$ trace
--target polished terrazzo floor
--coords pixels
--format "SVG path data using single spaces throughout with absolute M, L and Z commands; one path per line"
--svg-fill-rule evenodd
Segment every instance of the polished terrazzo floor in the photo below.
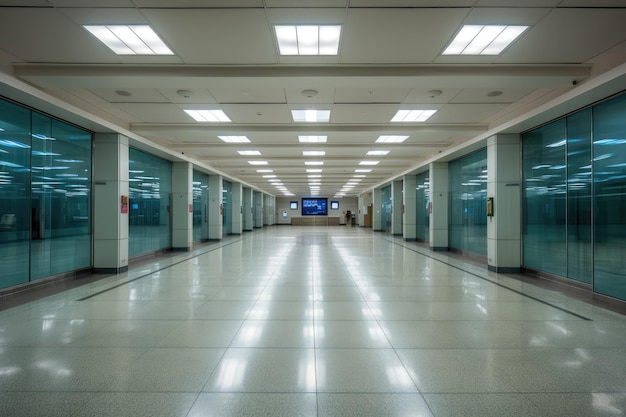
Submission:
M 626 414 L 626 319 L 622 315 L 510 277 L 487 272 L 485 268 L 382 234 L 356 227 L 302 227 L 278 226 L 262 229 L 137 267 L 127 272 L 0 311 L 0 416 L 169 416 L 386 416 L 621 416 Z

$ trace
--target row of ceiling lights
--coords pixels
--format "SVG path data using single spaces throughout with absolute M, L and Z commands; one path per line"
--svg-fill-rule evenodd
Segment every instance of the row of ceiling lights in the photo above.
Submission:
M 275 25 L 274 28 L 280 55 L 286 56 L 295 55 L 307 56 L 326 55 L 338 55 L 342 25 Z M 165 44 L 149 25 L 84 25 L 85 29 L 106 45 L 118 55 L 174 55 L 173 51 Z M 497 25 L 464 25 L 441 54 L 446 55 L 498 55 L 505 49 L 526 30 L 529 26 Z

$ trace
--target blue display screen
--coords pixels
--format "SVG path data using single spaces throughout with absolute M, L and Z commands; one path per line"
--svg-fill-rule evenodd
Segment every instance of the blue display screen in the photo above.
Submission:
M 327 198 L 302 198 L 302 215 L 328 215 L 327 208 Z

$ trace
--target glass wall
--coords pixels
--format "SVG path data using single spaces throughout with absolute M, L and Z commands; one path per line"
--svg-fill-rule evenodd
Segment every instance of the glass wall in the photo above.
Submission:
M 529 132 L 523 135 L 523 170 L 524 174 L 523 223 L 523 263 L 525 267 L 554 274 L 590 284 L 595 292 L 626 300 L 626 194 L 626 94 L 585 109 Z
M 429 226 L 430 204 L 430 189 L 429 172 L 427 171 L 417 175 L 416 204 L 416 236 L 419 241 L 428 242 L 429 240 Z
M 91 265 L 90 206 L 91 163 L 91 134 L 82 130 L 41 114 L 32 113 L 31 169 L 32 181 L 31 214 L 32 229 L 31 238 L 31 279 L 46 277 L 68 271 L 86 268 Z
M 171 204 L 172 174 L 172 163 L 162 159 L 132 148 L 129 151 L 129 195 L 130 201 L 129 224 L 129 258 L 167 248 L 171 246 L 170 208 Z
M 30 230 L 31 226 L 30 201 L 31 117 L 31 111 L 17 105 L 0 100 L 0 268 L 2 272 L 0 276 L 0 289 L 28 282 L 30 265 Z
M 224 236 L 232 234 L 232 185 L 229 181 L 223 180 L 223 193 L 222 197 L 223 211 L 223 234 Z
M 392 203 L 392 192 L 391 185 L 381 188 L 381 230 L 385 232 L 390 233 L 392 229 L 391 217 Z
M 486 205 L 487 183 L 487 153 L 485 149 L 449 163 L 449 188 L 450 192 L 449 211 L 449 247 L 483 255 L 487 255 L 487 226 Z
M 613 100 L 600 104 L 593 109 L 593 167 L 594 189 L 594 229 L 595 233 L 594 252 L 594 290 L 599 293 L 626 300 L 626 108 L 626 94 Z
M 192 189 L 193 195 L 193 241 L 195 242 L 207 240 L 209 238 L 208 231 L 208 203 L 209 199 L 208 195 L 209 191 L 209 187 L 208 183 L 209 179 L 208 174 L 193 171 L 193 185 Z
M 567 247 L 566 243 L 567 229 L 566 209 L 567 205 L 566 192 L 566 153 L 567 145 L 566 120 L 562 119 L 523 135 L 523 210 L 524 214 L 523 225 L 523 264 L 527 267 L 562 276 L 567 276 Z
M 54 275 L 91 267 L 91 178 L 92 136 L 89 132 L 10 102 L 0 100 L 0 267 L 3 272 L 0 277 L 0 289 Z

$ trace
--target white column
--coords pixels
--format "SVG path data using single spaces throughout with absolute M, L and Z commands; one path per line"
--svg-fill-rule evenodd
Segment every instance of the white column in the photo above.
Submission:
M 448 250 L 448 237 L 449 221 L 448 216 L 449 194 L 448 165 L 445 161 L 436 163 L 431 163 L 429 168 L 431 204 L 430 223 L 430 248 L 435 251 L 444 250 Z
M 254 228 L 263 228 L 263 193 L 259 191 L 255 191 L 253 200 L 254 206 Z
M 232 182 L 232 200 L 231 204 L 232 212 L 232 224 L 231 233 L 235 235 L 241 235 L 243 228 L 242 221 L 243 209 L 242 192 L 243 188 L 241 183 L 237 182 Z
M 222 197 L 223 195 L 222 176 L 218 175 L 209 175 L 209 240 L 221 240 L 223 231 L 223 214 Z
M 417 179 L 416 175 L 405 175 L 403 179 L 403 205 L 404 209 L 403 218 L 403 235 L 404 239 L 413 241 L 417 239 L 417 226 L 416 203 L 416 195 Z
M 487 234 L 488 268 L 493 271 L 507 273 L 520 271 L 521 265 L 521 183 L 522 183 L 520 162 L 521 142 L 520 136 L 516 134 L 503 134 L 490 137 L 488 140 L 487 155 L 488 170 L 487 197 L 494 197 L 494 216 L 487 218 Z
M 252 214 L 253 216 L 252 200 L 252 196 L 253 190 L 247 187 L 243 187 L 243 215 L 242 219 L 243 223 L 243 231 L 253 231 L 253 221 Z
M 392 211 L 391 215 L 392 223 L 392 234 L 395 236 L 402 236 L 403 228 L 403 215 L 402 211 L 403 199 L 403 181 L 394 181 L 391 188 L 392 192 Z
M 381 207 L 382 199 L 382 195 L 381 188 L 377 188 L 373 190 L 372 203 L 372 211 L 373 209 L 372 218 L 372 227 L 373 231 L 382 231 L 382 205 Z
M 93 219 L 94 233 L 94 273 L 117 273 L 126 271 L 128 267 L 128 247 L 129 205 L 123 208 L 121 202 L 121 196 L 129 197 L 129 153 L 128 138 L 118 134 L 104 133 L 96 133 L 94 140 L 94 199 Z
M 188 251 L 192 248 L 193 228 L 193 199 L 192 190 L 193 172 L 192 165 L 188 162 L 174 162 L 172 166 L 172 249 L 176 251 Z

